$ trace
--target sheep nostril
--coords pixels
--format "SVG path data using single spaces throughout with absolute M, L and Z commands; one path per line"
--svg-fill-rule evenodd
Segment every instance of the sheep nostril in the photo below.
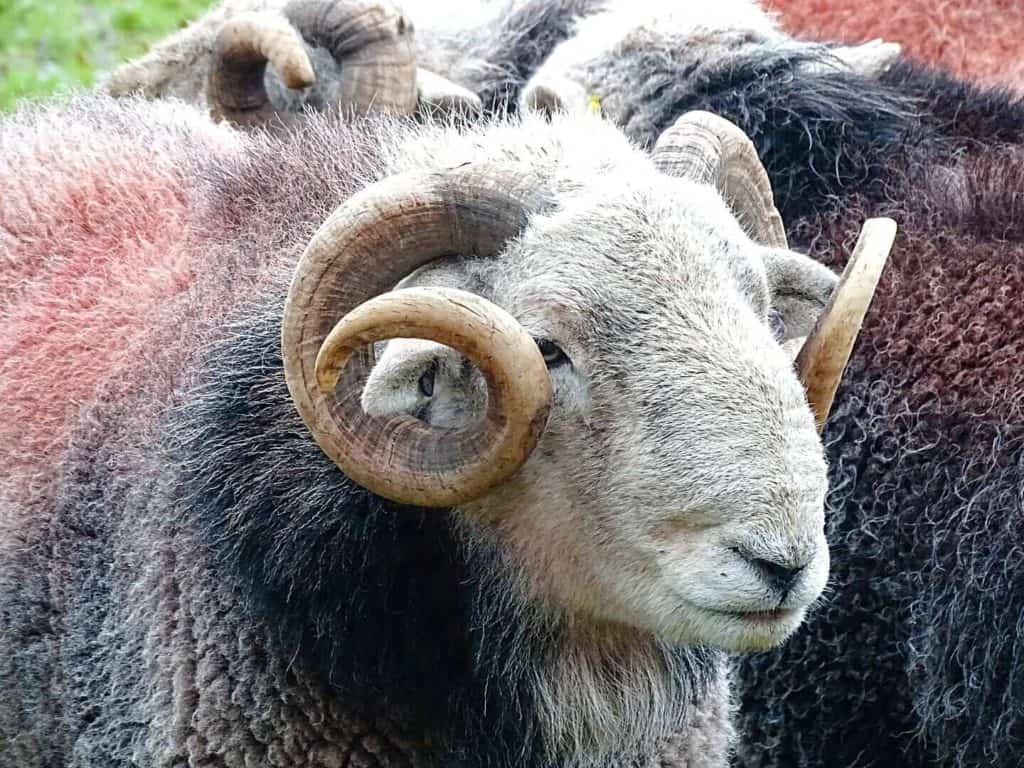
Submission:
M 747 561 L 765 582 L 774 589 L 780 592 L 788 592 L 809 563 L 793 565 L 759 557 L 741 549 L 736 548 L 732 549 Z
M 422 394 L 426 397 L 432 397 L 435 386 L 436 366 L 432 365 L 419 377 L 419 388 Z

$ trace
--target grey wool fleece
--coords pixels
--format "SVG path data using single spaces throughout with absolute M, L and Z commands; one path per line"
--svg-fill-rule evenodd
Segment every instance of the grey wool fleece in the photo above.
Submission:
M 0 206 L 6 253 L 22 278 L 2 296 L 8 334 L 25 333 L 19 367 L 1 369 L 10 379 L 36 365 L 17 397 L 0 402 L 0 420 L 20 426 L 0 448 L 0 768 L 150 768 L 155 766 L 353 768 L 527 766 L 725 768 L 734 736 L 727 662 L 721 654 L 698 648 L 665 650 L 633 635 L 572 650 L 609 673 L 654 659 L 663 691 L 682 704 L 673 736 L 644 746 L 644 754 L 595 757 L 588 749 L 551 756 L 539 734 L 535 682 L 569 642 L 561 624 L 543 625 L 509 595 L 506 563 L 497 548 L 467 543 L 450 515 L 389 504 L 355 486 L 316 448 L 287 397 L 279 349 L 281 304 L 295 261 L 314 230 L 338 204 L 383 171 L 382 146 L 406 146 L 410 128 L 399 122 L 352 125 L 317 117 L 289 137 L 248 136 L 211 124 L 201 112 L 181 105 L 92 97 L 3 119 L 7 166 L 0 166 L 0 186 L 12 190 Z M 53 298 L 62 321 L 43 336 L 14 322 L 40 311 L 39 299 L 70 266 L 81 270 L 74 285 L 99 291 L 87 300 L 68 294 Z M 531 144 L 552 136 L 549 163 L 562 163 L 560 152 L 593 154 L 540 121 L 530 127 Z M 63 428 L 34 418 L 46 404 L 67 405 Z M 470 145 L 523 134 L 482 128 L 461 138 Z M 142 226 L 154 213 L 176 225 L 151 232 Z M 119 340 L 110 364 L 97 365 L 112 337 Z M 167 193 L 154 204 L 139 194 L 142 187 Z M 67 395 L 91 376 L 88 397 Z M 46 441 L 32 441 L 36 423 L 47 425 Z M 594 141 L 621 142 L 610 126 Z M 42 370 L 57 359 L 64 376 Z M 439 128 L 424 127 L 423 146 Z
M 150 460 L 115 483 L 103 482 L 104 501 L 90 503 L 86 497 L 100 489 L 88 482 L 61 490 L 66 499 L 37 555 L 39 559 L 22 563 L 50 577 L 36 584 L 22 583 L 15 596 L 5 590 L 4 609 L 26 612 L 43 624 L 41 635 L 30 637 L 31 628 L 14 626 L 2 644 L 22 646 L 1 665 L 17 677 L 13 695 L 26 697 L 22 722 L 10 722 L 11 693 L 2 709 L 4 738 L 0 745 L 0 767 L 15 768 L 188 765 L 233 768 L 256 766 L 324 768 L 405 768 L 448 765 L 522 765 L 534 763 L 467 753 L 454 755 L 422 734 L 411 734 L 386 714 L 355 707 L 325 681 L 305 671 L 276 627 L 253 617 L 251 597 L 218 574 L 195 530 L 173 513 L 174 482 L 153 481 L 167 470 L 160 460 Z M 678 738 L 663 746 L 659 761 L 634 765 L 691 768 L 723 765 L 732 730 L 724 685 L 691 710 Z M 81 471 L 106 473 L 102 465 L 121 461 L 128 439 L 103 446 L 85 442 L 77 456 Z

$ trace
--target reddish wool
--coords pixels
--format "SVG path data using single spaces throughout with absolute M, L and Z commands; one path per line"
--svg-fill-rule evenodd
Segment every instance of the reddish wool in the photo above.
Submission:
M 881 38 L 901 43 L 908 57 L 985 85 L 1002 85 L 1024 93 L 1024 53 L 1020 44 L 1024 37 L 1024 4 L 1018 0 L 765 0 L 765 7 L 780 12 L 784 27 L 793 33 L 818 39 L 858 42 Z
M 825 439 L 830 467 L 830 508 L 825 527 L 832 551 L 831 595 L 794 637 L 774 652 L 739 660 L 742 741 L 737 765 L 747 768 L 837 765 L 973 768 L 1019 768 L 1022 762 L 1020 735 L 1024 730 L 1024 637 L 1019 629 L 1024 610 L 1024 304 L 1024 199 L 1018 191 L 1024 160 L 1020 147 L 978 147 L 976 155 L 951 159 L 947 165 L 890 170 L 885 203 L 849 196 L 838 213 L 821 213 L 790 224 L 791 239 L 834 268 L 842 268 L 863 219 L 888 214 L 900 224 L 897 241 L 836 400 Z
M 874 215 L 891 215 L 901 227 L 889 265 L 864 327 L 864 336 L 870 339 L 871 364 L 902 375 L 900 390 L 915 413 L 941 402 L 949 406 L 941 412 L 948 427 L 969 428 L 982 416 L 1002 424 L 1024 425 L 1024 368 L 1020 365 L 1024 336 L 1024 307 L 1017 297 L 1024 295 L 1024 200 L 1017 191 L 1018 180 L 1024 171 L 1024 152 L 1014 147 L 987 148 L 950 166 L 915 170 L 902 184 L 891 183 L 890 202 L 871 204 L 848 200 L 841 218 L 832 214 L 809 218 L 794 229 L 815 233 L 812 255 L 837 270 L 845 266 L 845 255 L 835 248 L 836 242 L 850 245 L 858 222 Z
M 22 490 L 28 492 L 34 478 L 45 479 L 55 453 L 65 441 L 65 429 L 81 403 L 91 400 L 98 382 L 116 376 L 131 364 L 131 347 L 146 331 L 151 313 L 163 302 L 184 290 L 194 278 L 196 251 L 188 247 L 190 208 L 188 169 L 197 144 L 208 144 L 207 153 L 228 148 L 233 138 L 210 123 L 198 124 L 188 140 L 169 131 L 160 142 L 108 140 L 122 132 L 114 124 L 101 133 L 84 126 L 57 125 L 23 134 L 15 121 L 0 144 L 5 161 L 0 167 L 0 260 L 0 322 L 5 330 L 0 336 L 0 447 L 8 476 L 22 476 Z

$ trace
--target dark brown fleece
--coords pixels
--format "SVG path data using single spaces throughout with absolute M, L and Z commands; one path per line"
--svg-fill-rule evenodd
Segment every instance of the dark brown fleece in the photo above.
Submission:
M 1024 151 L 994 147 L 945 167 L 895 169 L 886 204 L 869 204 L 852 196 L 836 216 L 806 218 L 790 227 L 794 240 L 837 269 L 843 266 L 861 220 L 870 215 L 891 215 L 901 226 L 896 246 L 826 431 L 832 486 L 827 530 L 833 554 L 832 595 L 804 629 L 780 651 L 748 659 L 741 665 L 743 742 L 739 764 L 746 766 L 883 766 L 971 768 L 1020 766 L 1024 760 L 1024 429 L 1024 201 Z

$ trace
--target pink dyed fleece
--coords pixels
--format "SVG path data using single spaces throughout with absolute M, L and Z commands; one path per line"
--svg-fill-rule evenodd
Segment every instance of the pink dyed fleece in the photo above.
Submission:
M 165 301 L 184 290 L 196 276 L 195 251 L 188 247 L 195 158 L 238 150 L 245 137 L 215 125 L 196 110 L 168 106 L 170 129 L 133 132 L 115 124 L 98 131 L 85 112 L 82 121 L 69 126 L 58 111 L 30 107 L 4 123 L 0 138 L 0 277 L 0 457 L 8 477 L 20 477 L 23 492 L 48 476 L 56 453 L 64 444 L 68 422 L 104 378 L 133 375 L 131 349 L 146 333 L 148 321 Z

